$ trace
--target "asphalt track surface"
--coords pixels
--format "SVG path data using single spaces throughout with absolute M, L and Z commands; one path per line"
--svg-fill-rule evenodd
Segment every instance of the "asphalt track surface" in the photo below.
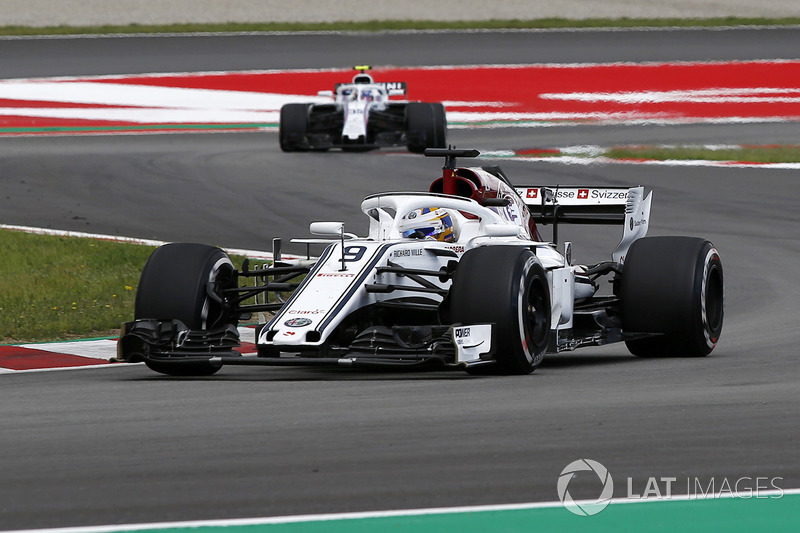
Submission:
M 458 372 L 415 374 L 347 372 L 315 369 L 225 368 L 213 378 L 173 379 L 138 366 L 0 375 L 0 530 L 556 500 L 556 482 L 562 469 L 577 458 L 591 458 L 605 465 L 616 481 L 615 497 L 626 496 L 626 477 L 640 493 L 650 477 L 677 477 L 673 491 L 686 493 L 685 480 L 732 482 L 742 477 L 774 479 L 780 488 L 800 488 L 799 350 L 796 333 L 800 294 L 794 271 L 800 249 L 797 209 L 800 187 L 795 171 L 616 165 L 566 166 L 549 163 L 505 162 L 504 171 L 519 184 L 645 185 L 655 190 L 651 234 L 692 234 L 712 240 L 722 255 L 726 279 L 725 329 L 716 351 L 704 359 L 640 360 L 619 345 L 550 357 L 531 377 L 474 378 Z M 282 154 L 275 133 L 0 139 L 3 223 L 264 249 L 273 236 L 305 236 L 309 220 L 338 219 L 363 233 L 358 202 L 371 191 L 425 188 L 442 163 L 399 152 Z M 197 70 L 338 66 L 368 61 L 378 64 L 437 64 L 785 58 L 800 35 L 799 29 L 753 31 L 515 33 L 395 36 L 222 37 L 3 41 L 3 77 Z M 450 142 L 464 148 L 516 148 L 632 142 L 797 142 L 797 123 L 724 126 L 594 127 L 451 131 Z M 561 232 L 574 241 L 577 261 L 604 260 L 616 243 L 616 233 Z M 596 497 L 597 489 L 585 480 L 572 497 Z

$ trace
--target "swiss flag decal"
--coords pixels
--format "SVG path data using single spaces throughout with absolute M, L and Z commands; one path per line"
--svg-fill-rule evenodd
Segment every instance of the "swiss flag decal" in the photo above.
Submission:
M 589 190 L 587 189 L 579 189 L 578 191 L 577 198 L 580 199 L 586 199 L 588 198 Z

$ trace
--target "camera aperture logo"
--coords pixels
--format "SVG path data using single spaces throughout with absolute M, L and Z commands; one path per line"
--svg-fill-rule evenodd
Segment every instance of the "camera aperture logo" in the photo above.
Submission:
M 557 484 L 558 496 L 563 505 L 571 512 L 580 516 L 591 516 L 599 513 L 608 505 L 612 497 L 614 488 L 613 480 L 607 469 L 599 462 L 589 459 L 579 459 L 566 466 L 560 475 Z M 570 496 L 569 485 L 578 472 L 593 472 L 599 479 L 602 484 L 602 491 L 596 500 L 581 500 L 577 502 Z

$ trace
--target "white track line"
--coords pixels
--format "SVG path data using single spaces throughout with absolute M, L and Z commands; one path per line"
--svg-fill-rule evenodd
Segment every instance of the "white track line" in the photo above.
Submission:
M 23 530 L 5 532 L 7 533 L 106 533 L 130 531 L 142 531 L 158 529 L 167 529 L 209 527 L 228 527 L 342 520 L 448 514 L 484 512 L 498 512 L 562 507 L 563 503 L 558 501 L 512 504 L 431 508 L 343 513 L 315 514 L 236 519 L 130 524 L 115 525 Z M 650 498 L 645 499 L 617 498 L 610 500 L 610 504 L 632 504 L 655 503 L 673 501 L 695 501 L 704 499 L 686 495 L 680 495 L 665 499 Z M 786 495 L 800 495 L 800 488 L 759 493 L 765 498 L 773 496 L 777 499 Z M 713 499 L 733 499 L 736 495 L 724 493 Z M 578 504 L 588 504 L 597 502 L 587 501 L 574 502 Z
M 152 246 L 160 246 L 167 243 L 163 241 L 151 240 L 120 236 L 108 235 L 62 230 L 15 225 L 0 224 L 0 229 L 19 231 L 34 234 L 67 237 L 87 238 Z M 223 248 L 228 254 L 245 256 L 253 259 L 272 260 L 272 253 L 263 251 L 249 250 L 229 248 Z M 282 257 L 287 260 L 305 259 L 305 257 L 284 254 Z

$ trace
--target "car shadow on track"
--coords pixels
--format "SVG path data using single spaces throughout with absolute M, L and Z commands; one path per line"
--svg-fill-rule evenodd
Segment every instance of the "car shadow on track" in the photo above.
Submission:
M 429 371 L 393 370 L 374 370 L 327 367 L 252 367 L 231 366 L 223 367 L 218 373 L 211 376 L 193 377 L 183 377 L 162 375 L 143 368 L 144 375 L 129 378 L 138 381 L 157 381 L 161 380 L 182 381 L 273 381 L 277 382 L 352 381 L 451 381 L 456 380 L 534 378 L 543 374 L 549 369 L 556 369 L 597 365 L 614 365 L 627 363 L 642 362 L 637 358 L 628 354 L 580 354 L 568 353 L 547 356 L 538 370 L 529 376 L 498 376 L 494 375 L 480 376 L 471 375 L 460 369 Z
M 581 366 L 619 364 L 630 363 L 642 360 L 628 353 L 608 354 L 578 354 L 566 352 L 561 354 L 546 356 L 540 367 L 541 369 L 552 368 L 565 368 Z
M 299 367 L 289 368 L 245 368 L 223 368 L 216 375 L 201 377 L 182 377 L 162 375 L 149 371 L 148 375 L 132 378 L 132 380 L 145 381 L 169 380 L 174 381 L 241 381 L 306 382 L 322 381 L 326 382 L 339 381 L 416 381 L 473 379 L 475 377 L 458 370 L 421 372 L 397 371 L 384 371 L 326 368 Z

